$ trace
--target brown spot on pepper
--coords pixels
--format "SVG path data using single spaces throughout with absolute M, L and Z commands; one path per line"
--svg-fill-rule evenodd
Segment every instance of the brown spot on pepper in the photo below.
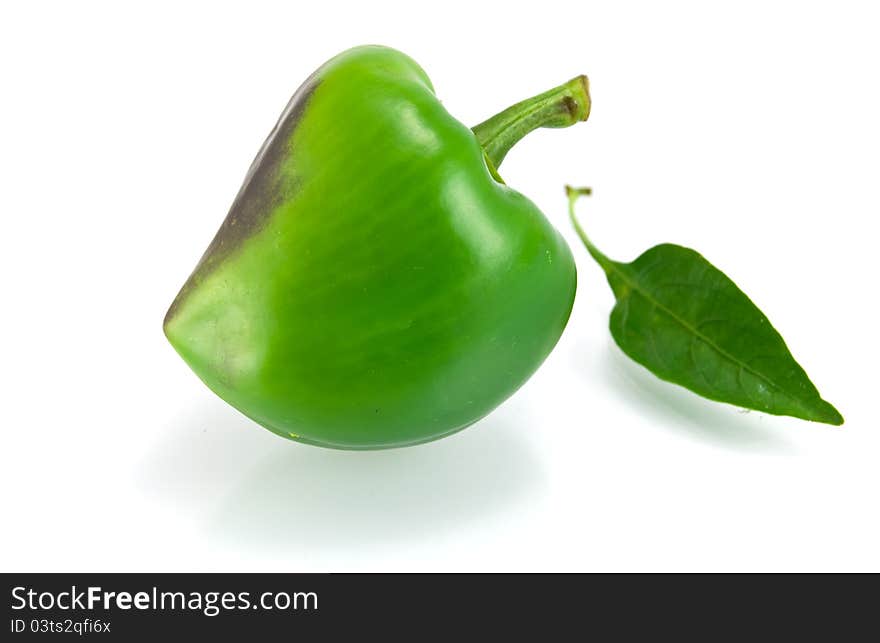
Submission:
M 289 198 L 291 189 L 296 189 L 296 183 L 280 186 L 278 173 L 289 152 L 289 144 L 311 97 L 319 84 L 320 68 L 300 86 L 291 98 L 274 127 L 256 155 L 225 219 L 194 270 L 168 309 L 163 323 L 166 327 L 190 290 L 245 241 L 263 228 L 269 214 L 283 198 Z

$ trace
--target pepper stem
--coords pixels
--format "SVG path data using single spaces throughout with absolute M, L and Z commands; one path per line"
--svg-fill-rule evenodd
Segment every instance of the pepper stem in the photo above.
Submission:
M 515 104 L 476 126 L 472 129 L 492 165 L 498 169 L 509 150 L 528 133 L 540 127 L 557 128 L 568 127 L 578 122 L 587 120 L 591 106 L 587 76 L 581 75 L 553 89 Z
M 592 194 L 592 190 L 588 187 L 576 188 L 566 185 L 565 190 L 568 197 L 568 204 L 569 216 L 575 230 L 590 254 L 599 265 L 607 272 L 612 267 L 613 262 L 596 247 L 591 241 L 576 216 L 574 209 L 575 203 L 580 196 L 584 195 L 588 196 Z

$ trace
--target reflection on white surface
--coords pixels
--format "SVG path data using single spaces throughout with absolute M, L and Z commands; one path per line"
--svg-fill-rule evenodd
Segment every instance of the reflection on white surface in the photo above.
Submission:
M 302 553 L 379 547 L 428 542 L 488 521 L 516 508 L 540 490 L 544 479 L 523 432 L 527 429 L 513 401 L 509 410 L 502 407 L 483 421 L 455 435 L 433 443 L 404 449 L 358 452 L 330 450 L 284 441 L 264 431 L 218 401 L 183 419 L 147 463 L 141 482 L 166 503 L 192 518 L 210 540 L 226 541 L 238 548 L 278 549 Z

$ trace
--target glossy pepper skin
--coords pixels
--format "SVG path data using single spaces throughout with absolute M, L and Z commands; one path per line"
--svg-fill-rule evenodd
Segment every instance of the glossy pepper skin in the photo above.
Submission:
M 422 69 L 404 53 L 370 45 L 346 51 L 319 68 L 295 94 L 252 165 L 224 223 L 166 315 L 164 329 L 171 344 L 208 387 L 247 416 L 281 436 L 310 444 L 347 449 L 370 449 L 411 445 L 447 436 L 484 417 L 526 381 L 554 347 L 569 318 L 576 287 L 575 266 L 568 245 L 531 201 L 496 179 L 476 135 L 446 112 Z

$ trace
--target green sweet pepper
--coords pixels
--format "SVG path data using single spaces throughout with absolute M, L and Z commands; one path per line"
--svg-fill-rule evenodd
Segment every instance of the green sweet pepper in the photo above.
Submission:
M 409 445 L 448 436 L 486 415 L 525 382 L 555 346 L 569 318 L 576 287 L 575 266 L 568 245 L 532 202 L 503 183 L 495 170 L 515 141 L 537 127 L 563 127 L 587 118 L 590 104 L 584 76 L 512 107 L 471 130 L 450 116 L 436 97 L 428 77 L 412 59 L 390 48 L 367 46 L 346 51 L 320 67 L 296 92 L 254 161 L 226 219 L 167 313 L 163 328 L 172 345 L 208 387 L 247 416 L 281 436 L 310 444 L 361 450 Z

